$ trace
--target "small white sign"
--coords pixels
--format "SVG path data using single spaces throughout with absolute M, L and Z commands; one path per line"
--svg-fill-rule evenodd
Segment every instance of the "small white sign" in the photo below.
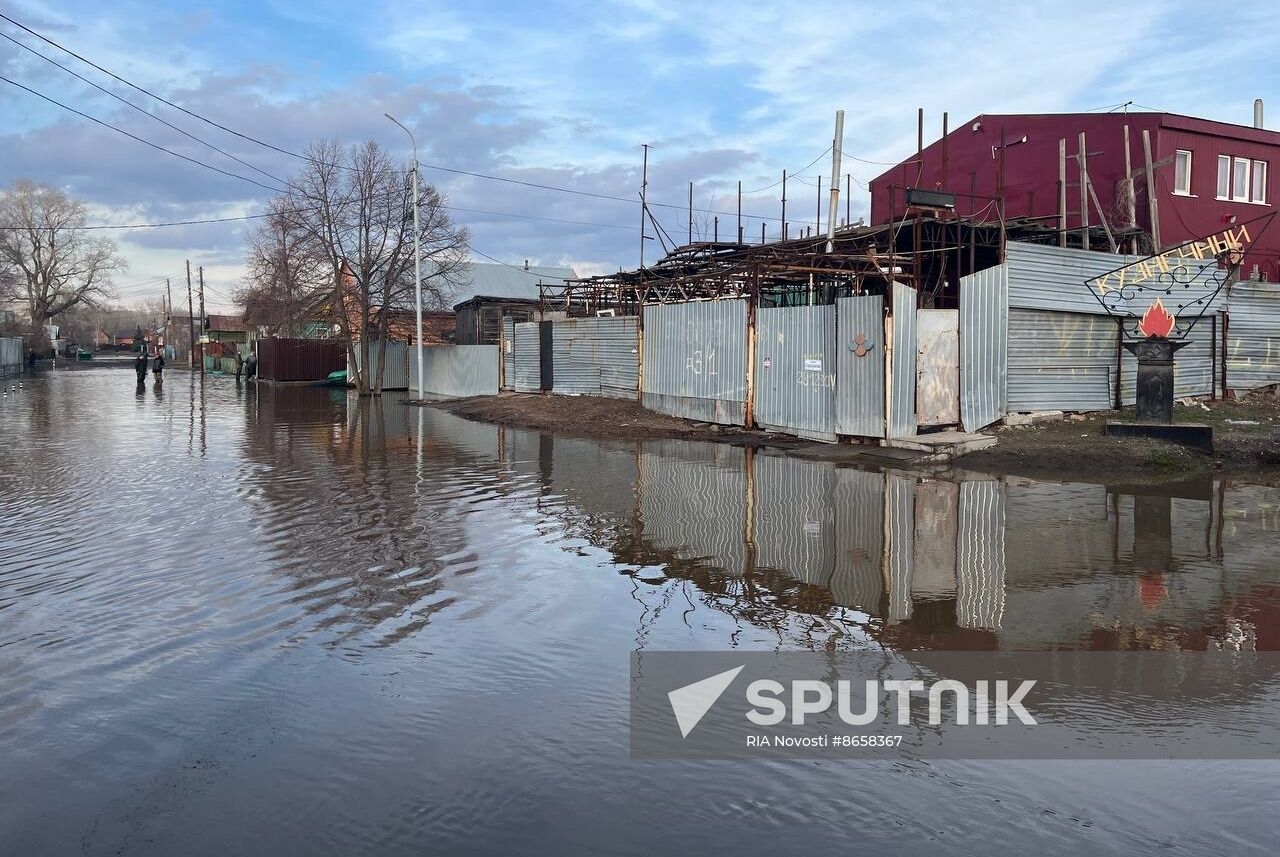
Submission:
M 821 372 L 823 368 L 822 360 L 818 359 L 805 359 L 804 366 L 805 371 L 817 372 Z
M 504 340 L 504 346 L 505 352 L 509 354 L 513 352 L 513 345 L 512 340 Z
M 763 361 L 763 369 L 770 369 L 772 366 L 772 362 L 771 358 L 766 357 Z

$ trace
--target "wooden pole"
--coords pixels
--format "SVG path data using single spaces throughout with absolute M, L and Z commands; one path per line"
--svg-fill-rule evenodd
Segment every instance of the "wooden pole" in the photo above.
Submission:
M 786 170 L 783 170 L 782 177 L 782 189 L 781 234 L 781 239 L 785 241 L 787 237 L 786 232 L 786 183 L 787 175 Z
M 1136 227 L 1136 204 L 1134 191 L 1130 136 L 1130 128 L 1127 124 L 1123 126 L 1125 176 L 1122 186 L 1122 192 L 1125 198 L 1126 226 L 1130 231 Z M 1137 254 L 1136 238 L 1131 235 L 1129 242 L 1129 249 L 1131 253 Z
M 186 262 L 186 274 L 188 294 L 190 348 L 189 349 L 189 360 L 192 370 L 194 370 L 196 337 L 195 339 L 195 324 L 192 292 L 191 273 L 189 259 Z
M 203 332 L 206 317 L 205 310 L 204 281 L 203 283 L 203 266 L 198 267 L 199 283 L 199 301 L 201 325 L 201 332 Z M 201 375 L 205 373 L 203 356 L 203 349 L 201 349 Z
M 1080 178 L 1080 203 L 1082 238 L 1082 249 L 1090 250 L 1089 221 L 1086 138 L 1085 132 L 1079 132 L 1078 143 L 1079 148 L 1077 156 Z
M 1112 253 L 1118 253 L 1118 248 L 1117 243 L 1109 226 L 1104 212 L 1093 187 L 1091 181 L 1089 181 L 1086 172 L 1085 179 L 1089 195 L 1092 200 L 1094 205 L 1098 212 L 1100 221 L 1108 240 L 1109 247 Z
M 1159 253 L 1162 247 L 1159 224 L 1157 201 L 1155 193 L 1154 172 L 1151 150 L 1150 131 L 1144 128 L 1143 137 L 1145 172 L 1145 177 L 1151 226 L 1151 234 L 1153 245 L 1153 252 Z
M 742 205 L 742 193 L 741 182 L 739 179 L 738 184 L 737 211 L 737 243 L 741 244 L 743 240 L 743 231 L 741 209 Z
M 689 187 L 688 220 L 688 244 L 692 244 L 693 218 L 693 190 L 694 184 L 691 180 Z

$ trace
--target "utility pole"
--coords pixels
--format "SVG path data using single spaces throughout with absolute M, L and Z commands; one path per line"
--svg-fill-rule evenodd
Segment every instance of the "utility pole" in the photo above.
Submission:
M 787 237 L 786 232 L 786 186 L 787 174 L 784 168 L 782 175 L 782 199 L 781 224 L 781 240 L 785 241 Z
M 846 212 L 845 225 L 852 227 L 851 216 L 851 173 L 846 173 Z
M 830 197 L 826 251 L 830 255 L 834 250 L 835 223 L 838 211 L 839 195 L 839 176 L 842 155 L 844 110 L 837 110 L 836 116 L 835 136 L 833 142 L 833 158 Z
M 199 266 L 198 270 L 199 282 L 199 302 L 201 326 L 200 331 L 202 340 L 204 337 L 204 330 L 206 317 L 203 275 L 203 267 Z M 203 348 L 201 350 L 201 375 L 205 374 Z
M 644 269 L 644 255 L 646 235 L 647 201 L 646 197 L 647 193 L 647 155 L 650 144 L 642 144 L 643 154 L 641 198 L 642 213 L 641 218 L 640 255 L 640 268 Z
M 189 351 L 189 362 L 192 370 L 194 371 L 195 355 L 195 323 L 192 296 L 192 288 L 190 264 L 189 259 L 186 262 L 186 273 L 188 296 L 190 346 Z
M 424 367 L 424 349 L 422 329 L 422 282 L 420 266 L 419 195 L 418 162 L 416 151 L 416 140 L 411 131 L 388 113 L 383 113 L 387 118 L 407 133 L 411 141 L 413 162 L 412 179 L 415 275 L 415 288 L 416 330 L 414 339 L 416 343 L 416 360 L 419 398 L 421 399 L 425 388 Z
M 166 277 L 167 310 L 165 320 L 165 349 L 167 350 L 171 342 L 172 312 L 172 300 L 171 283 L 170 278 Z
M 692 245 L 693 219 L 693 193 L 694 183 L 691 181 L 689 185 L 688 221 L 688 244 Z
M 737 210 L 737 243 L 741 244 L 743 241 L 743 231 L 741 210 L 742 200 L 742 196 L 741 179 L 738 183 Z
M 817 178 L 817 193 L 815 217 L 815 223 L 814 236 L 820 234 L 821 230 L 822 185 L 822 176 L 819 174 Z
M 1131 231 L 1136 227 L 1136 212 L 1130 139 L 1130 127 L 1126 123 L 1123 127 L 1125 178 L 1122 186 L 1125 197 L 1126 215 L 1126 228 L 1130 230 L 1129 249 L 1132 254 L 1137 254 L 1136 239 Z

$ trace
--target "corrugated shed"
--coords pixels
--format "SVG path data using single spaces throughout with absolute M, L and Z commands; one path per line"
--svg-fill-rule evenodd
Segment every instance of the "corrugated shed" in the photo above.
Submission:
M 521 392 L 537 392 L 541 389 L 540 344 L 539 324 L 535 322 L 527 322 L 514 324 L 514 335 L 513 351 L 511 355 L 512 371 L 512 385 L 515 390 Z
M 884 300 L 880 295 L 844 297 L 837 300 L 837 342 L 836 433 L 843 435 L 873 437 L 885 437 L 885 386 Z
M 827 305 L 762 309 L 758 311 L 755 357 L 755 420 L 763 427 L 817 440 L 835 441 L 836 339 L 836 306 Z
M 1090 411 L 1111 409 L 1113 401 L 1113 389 L 1119 346 L 1119 327 L 1112 318 L 1102 315 L 1010 308 L 1008 323 L 1008 411 L 1015 412 L 1046 410 Z
M 1009 307 L 1105 315 L 1106 311 L 1085 284 L 1087 280 L 1144 258 L 1021 242 L 1008 242 L 1007 251 Z M 1207 297 L 1213 291 L 1202 283 L 1178 292 L 1177 303 L 1187 303 Z M 1217 311 L 1225 298 L 1225 289 L 1207 306 L 1206 314 Z
M 1227 350 L 1226 365 L 1228 386 L 1237 390 L 1245 390 L 1280 382 L 1280 284 L 1249 281 L 1244 281 L 1233 286 L 1228 300 L 1229 320 L 1227 331 Z
M 964 481 L 960 483 L 959 514 L 957 533 L 957 622 L 960 627 L 999 630 L 1004 609 L 1005 561 L 1005 501 L 1003 484 L 997 481 Z
M 679 417 L 715 423 L 741 425 L 745 424 L 747 308 L 745 299 L 650 305 L 644 306 L 643 405 L 653 410 Z
M 456 345 L 431 347 L 423 349 L 425 383 L 421 394 L 455 397 L 464 397 L 484 395 L 496 395 L 498 391 L 498 345 Z M 409 362 L 409 386 L 411 390 L 419 390 L 416 357 L 411 355 Z
M 961 420 L 964 431 L 974 432 L 1003 418 L 1007 408 L 1009 361 L 1008 357 L 1009 323 L 1008 267 L 1007 263 L 960 278 L 960 352 Z
M 744 449 L 719 444 L 678 441 L 645 441 L 641 453 L 637 488 L 643 537 L 655 547 L 673 552 L 681 559 L 703 562 L 730 574 L 741 575 L 747 568 L 747 516 Z
M 636 317 L 605 317 L 563 320 L 552 323 L 553 359 L 553 392 L 636 399 L 639 359 Z
M 891 378 L 889 421 L 889 437 L 909 437 L 916 435 L 916 352 L 917 348 L 916 323 L 917 290 L 900 283 L 894 283 L 892 292 L 893 310 L 891 318 L 892 327 Z

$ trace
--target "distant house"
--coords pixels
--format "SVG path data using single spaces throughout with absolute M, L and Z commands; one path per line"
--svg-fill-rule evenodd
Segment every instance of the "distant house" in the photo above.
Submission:
M 499 342 L 502 316 L 512 315 L 523 321 L 536 316 L 539 294 L 539 283 L 560 284 L 563 280 L 577 277 L 570 267 L 532 266 L 517 266 L 494 263 L 465 263 L 458 272 L 456 286 L 442 298 L 446 306 L 424 304 L 421 339 L 427 345 L 450 344 L 490 344 Z M 410 296 L 408 306 L 389 309 L 387 313 L 387 334 L 392 341 L 415 343 L 415 309 Z M 319 303 L 314 311 L 322 317 L 307 325 L 318 334 L 328 333 L 331 328 L 329 300 Z M 347 275 L 343 282 L 349 282 L 347 304 L 356 339 L 360 339 L 359 307 L 354 299 L 354 279 Z M 371 311 L 376 314 L 380 309 L 374 306 Z M 424 301 L 432 297 L 424 294 Z
M 502 317 L 511 316 L 520 322 L 537 318 L 539 302 L 539 283 L 562 284 L 564 280 L 576 278 L 576 274 L 570 267 L 528 266 L 520 267 L 490 263 L 469 263 L 466 270 L 467 280 L 455 290 L 453 297 L 457 322 L 455 338 L 458 344 L 495 344 L 500 341 Z

